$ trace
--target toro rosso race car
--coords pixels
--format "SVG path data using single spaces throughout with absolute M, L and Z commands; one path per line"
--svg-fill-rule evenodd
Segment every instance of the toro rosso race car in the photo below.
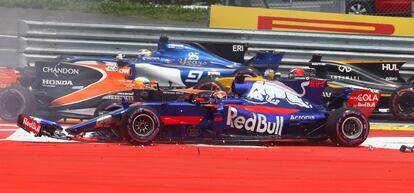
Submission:
M 277 139 L 313 139 L 324 140 L 329 138 L 336 144 L 343 146 L 356 146 L 360 144 L 367 138 L 369 131 L 369 123 L 365 114 L 356 108 L 347 107 L 331 110 L 325 108 L 321 102 L 322 92 L 326 82 L 322 80 L 313 82 L 310 86 L 303 87 L 303 81 L 280 82 L 276 81 L 272 82 L 263 81 L 247 82 L 238 79 L 233 85 L 234 96 L 228 97 L 224 91 L 215 92 L 211 91 L 198 92 L 191 95 L 185 95 L 182 100 L 166 102 L 138 102 L 130 105 L 123 103 L 124 107 L 79 124 L 64 128 L 54 122 L 21 114 L 17 122 L 19 127 L 38 136 L 46 136 L 60 139 L 85 141 L 92 140 L 99 140 L 99 138 L 87 138 L 85 133 L 107 130 L 112 130 L 127 141 L 133 144 L 142 145 L 148 144 L 154 141 L 188 140 L 195 141 L 273 141 Z M 302 93 L 295 92 L 302 89 Z M 359 93 L 352 93 L 352 97 Z
M 309 68 L 314 69 L 310 76 L 318 78 L 321 78 L 335 81 L 338 86 L 349 87 L 360 89 L 368 89 L 381 94 L 381 98 L 379 98 L 377 107 L 374 111 L 375 114 L 391 113 L 395 117 L 404 120 L 414 121 L 414 76 L 410 77 L 407 81 L 400 76 L 399 71 L 405 62 L 403 61 L 388 61 L 384 60 L 374 61 L 359 61 L 355 60 L 345 61 L 323 61 L 320 56 L 315 55 L 311 60 L 309 64 Z M 332 94 L 330 93 L 325 93 L 326 97 Z

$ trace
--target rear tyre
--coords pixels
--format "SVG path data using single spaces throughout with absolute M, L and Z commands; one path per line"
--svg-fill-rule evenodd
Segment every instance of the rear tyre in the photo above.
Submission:
M 207 79 L 203 79 L 192 88 L 200 90 L 219 91 L 225 91 L 225 88 L 220 82 L 216 81 L 212 78 L 205 78 Z
M 134 145 L 147 145 L 151 143 L 158 135 L 162 127 L 158 113 L 153 109 L 149 107 L 138 107 L 128 111 L 122 118 L 121 122 L 123 127 L 122 132 L 124 139 L 128 142 Z
M 26 114 L 30 114 L 35 111 L 36 103 L 35 98 L 32 94 L 28 89 L 21 86 L 11 86 L 4 89 L 0 92 L 0 118 L 6 121 L 15 122 L 20 114 L 24 113 Z
M 329 137 L 336 145 L 348 147 L 358 146 L 365 141 L 369 133 L 369 123 L 367 119 L 363 113 L 357 109 L 353 108 L 342 108 L 332 112 L 329 117 L 326 125 L 326 129 Z
M 399 119 L 406 120 L 414 120 L 414 88 L 410 87 L 403 87 L 398 89 L 392 94 L 391 98 L 391 102 L 390 106 L 392 114 Z

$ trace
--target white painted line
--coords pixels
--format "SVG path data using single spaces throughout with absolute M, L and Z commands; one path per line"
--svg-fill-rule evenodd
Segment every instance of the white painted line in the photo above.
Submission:
M 370 125 L 379 126 L 387 126 L 402 127 L 414 127 L 414 124 L 412 123 L 393 123 L 377 122 L 370 122 Z
M 8 35 L 0 35 L 0 37 L 9 38 L 18 38 L 18 36 Z
M 35 142 L 64 142 L 66 143 L 71 142 L 75 142 L 77 141 L 62 140 L 46 137 L 47 136 L 36 137 L 31 133 L 29 133 L 26 131 L 22 129 L 18 129 L 18 130 L 7 138 L 2 140 L 12 141 L 16 141 Z
M 367 147 L 371 146 L 375 148 L 398 149 L 400 149 L 401 145 L 414 146 L 414 137 L 370 137 L 361 145 L 363 146 L 367 146 Z
M 19 129 L 0 129 L 0 132 L 5 131 L 17 131 Z
M 16 124 L 4 123 L 0 123 L 0 127 L 17 127 L 17 125 Z
M 7 51 L 16 52 L 18 50 L 16 49 L 0 49 L 0 51 Z

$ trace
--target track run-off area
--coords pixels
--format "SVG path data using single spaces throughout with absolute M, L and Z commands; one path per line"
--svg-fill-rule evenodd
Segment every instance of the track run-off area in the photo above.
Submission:
M 414 153 L 403 153 L 398 150 L 401 145 L 414 145 L 414 124 L 392 124 L 373 122 L 369 137 L 361 147 L 347 148 L 333 146 L 329 141 L 322 143 L 313 143 L 305 141 L 281 141 L 270 147 L 258 146 L 244 146 L 216 145 L 156 144 L 149 146 L 132 146 L 125 143 L 75 143 L 34 137 L 12 124 L 0 123 L 0 192 L 124 192 L 128 191 L 141 192 L 326 192 L 403 192 L 414 193 Z

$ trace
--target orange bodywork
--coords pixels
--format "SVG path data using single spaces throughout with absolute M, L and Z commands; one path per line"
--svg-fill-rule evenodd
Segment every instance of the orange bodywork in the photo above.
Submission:
M 102 73 L 102 78 L 98 81 L 87 86 L 77 91 L 61 97 L 56 99 L 51 103 L 50 107 L 53 107 L 69 105 L 85 101 L 94 98 L 108 94 L 124 91 L 130 91 L 133 89 L 149 89 L 144 83 L 138 81 L 127 79 L 131 74 L 131 69 L 128 67 L 121 67 L 116 71 L 112 70 L 110 71 L 106 69 L 106 65 L 98 64 L 89 64 L 85 65 L 79 64 L 77 65 L 81 66 L 94 69 Z

